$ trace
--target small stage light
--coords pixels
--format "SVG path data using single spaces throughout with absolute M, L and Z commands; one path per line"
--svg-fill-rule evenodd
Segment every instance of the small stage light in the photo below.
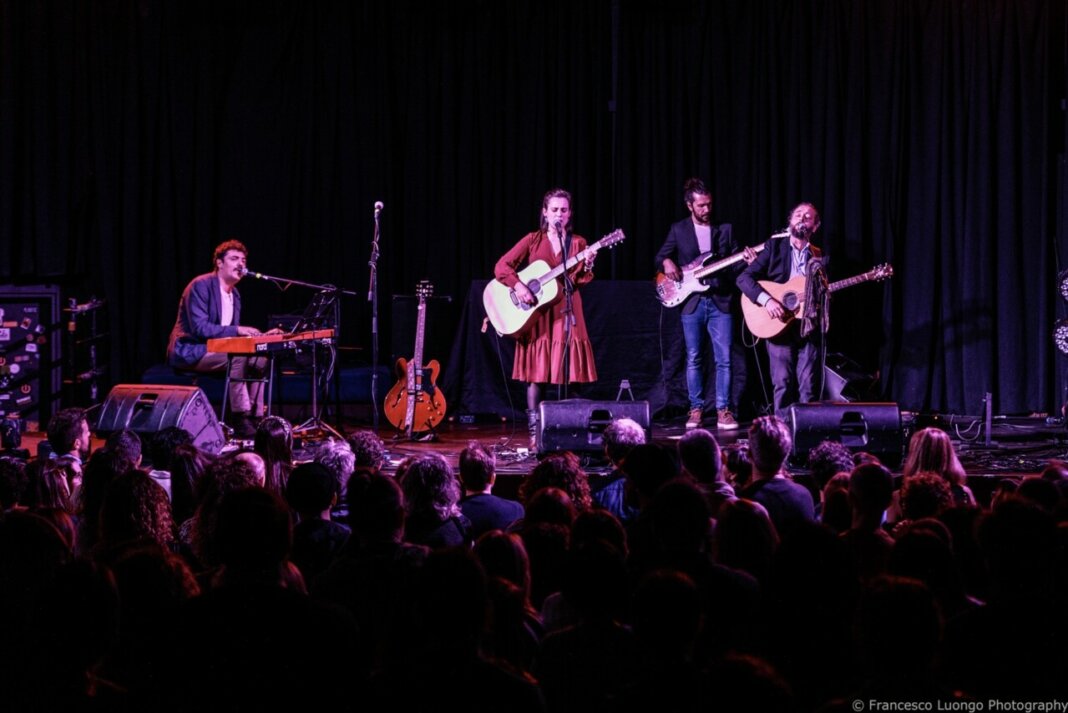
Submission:
M 1068 355 L 1068 319 L 1063 319 L 1056 324 L 1053 333 L 1053 337 L 1055 345 L 1061 353 Z
M 1065 301 L 1068 301 L 1068 269 L 1066 269 L 1061 271 L 1058 277 L 1058 286 L 1060 294 Z

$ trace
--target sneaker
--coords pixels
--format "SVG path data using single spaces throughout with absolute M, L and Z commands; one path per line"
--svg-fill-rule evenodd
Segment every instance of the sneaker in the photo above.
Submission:
M 728 407 L 718 409 L 717 427 L 720 429 L 729 430 L 737 429 L 739 424 Z
M 702 409 L 696 408 L 689 411 L 688 417 L 684 428 L 691 429 L 700 427 L 703 416 Z

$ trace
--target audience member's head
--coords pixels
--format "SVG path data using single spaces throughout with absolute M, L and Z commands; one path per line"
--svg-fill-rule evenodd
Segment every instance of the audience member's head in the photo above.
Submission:
M 577 511 L 588 510 L 592 503 L 587 477 L 576 455 L 570 452 L 551 453 L 534 467 L 532 471 L 523 479 L 519 489 L 519 499 L 527 505 L 535 493 L 546 487 L 557 487 L 567 493 Z
M 336 482 L 336 488 L 339 495 L 344 495 L 355 467 L 355 456 L 347 441 L 328 438 L 319 445 L 315 452 L 315 462 L 325 466 L 333 475 Z
M 474 545 L 474 552 L 489 576 L 501 577 L 519 586 L 529 599 L 531 585 L 529 558 L 521 537 L 515 533 L 506 533 L 499 530 L 491 530 L 480 536 Z
M 337 502 L 338 492 L 336 479 L 328 468 L 317 462 L 308 462 L 297 466 L 290 475 L 287 482 L 285 496 L 290 507 L 304 519 L 314 519 L 326 512 Z
M 924 675 L 931 668 L 941 638 L 942 622 L 936 601 L 927 586 L 918 580 L 886 575 L 882 575 L 870 582 L 860 596 L 857 614 L 856 634 L 864 667 L 869 676 L 881 679 L 889 678 L 899 682 L 903 677 Z
M 265 482 L 264 487 L 279 495 L 285 492 L 286 481 L 293 466 L 293 440 L 291 424 L 283 418 L 276 416 L 267 416 L 256 427 L 254 442 L 254 451 L 263 458 L 265 465 Z
M 903 478 L 906 480 L 915 474 L 921 472 L 934 472 L 954 485 L 963 485 L 966 479 L 966 474 L 958 458 L 949 436 L 946 432 L 936 428 L 924 428 L 914 433 L 910 440 L 907 457 L 902 469 Z
M 853 514 L 849 496 L 850 472 L 841 472 L 835 474 L 826 482 L 820 495 L 822 504 L 819 521 L 839 534 L 851 528 L 853 518 Z
M 646 443 L 645 431 L 637 422 L 629 418 L 620 418 L 612 421 L 605 429 L 603 436 L 603 444 L 606 456 L 613 465 L 618 466 L 634 446 Z
M 953 505 L 953 498 L 949 482 L 936 472 L 918 472 L 905 479 L 902 484 L 900 491 L 900 500 L 903 517 L 909 520 L 930 517 L 936 517 L 944 510 Z
M 495 478 L 495 458 L 492 453 L 476 441 L 471 441 L 461 452 L 459 458 L 459 465 L 460 479 L 465 491 L 472 494 L 484 492 L 493 485 Z
M 136 432 L 128 429 L 124 429 L 111 433 L 106 440 L 103 449 L 114 452 L 126 459 L 135 467 L 140 466 L 142 458 L 142 440 Z
M 720 564 L 747 572 L 762 582 L 766 582 L 771 570 L 774 555 L 779 545 L 778 534 L 765 508 L 756 502 L 740 498 L 724 504 L 717 519 L 714 542 L 715 558 Z
M 824 440 L 808 453 L 808 467 L 818 488 L 822 490 L 830 479 L 837 474 L 843 472 L 848 473 L 852 471 L 854 466 L 853 455 L 850 450 L 838 441 Z
M 792 448 L 792 436 L 786 423 L 775 415 L 757 417 L 749 428 L 749 445 L 755 478 L 766 478 L 779 474 Z
M 543 487 L 534 493 L 530 498 L 525 507 L 524 525 L 528 527 L 538 523 L 558 524 L 570 528 L 578 514 L 571 498 L 564 490 L 554 487 Z
M 854 514 L 854 523 L 865 522 L 879 522 L 892 501 L 893 493 L 893 477 L 889 470 L 880 465 L 871 464 L 857 466 L 848 477 L 848 488 L 849 498 Z
M 227 578 L 235 576 L 280 583 L 292 543 L 292 526 L 288 509 L 277 495 L 263 488 L 248 488 L 227 493 L 223 498 L 219 508 L 215 537 L 220 562 L 224 565 Z
M 712 483 L 720 477 L 722 462 L 720 447 L 715 437 L 705 429 L 697 428 L 686 432 L 679 441 L 678 448 L 682 468 L 699 483 Z
M 1047 512 L 1053 513 L 1061 499 L 1061 492 L 1056 483 L 1041 476 L 1031 476 L 1023 480 L 1016 491 L 1017 496 L 1033 502 Z
M 723 447 L 722 451 L 725 468 L 729 482 L 737 489 L 741 489 L 750 483 L 752 473 L 752 463 L 748 445 L 743 443 L 734 443 Z
M 172 426 L 159 430 L 148 439 L 147 452 L 152 468 L 163 471 L 170 471 L 172 467 L 172 460 L 179 446 L 193 446 L 193 437 L 188 431 L 176 426 Z
M 348 523 L 353 532 L 363 543 L 376 542 L 400 542 L 403 537 L 406 512 L 404 496 L 400 486 L 393 478 L 377 473 L 352 478 L 346 495 L 349 512 Z
M 428 453 L 413 458 L 400 480 L 407 505 L 409 519 L 418 517 L 438 520 L 443 522 L 460 514 L 458 505 L 461 495 L 459 483 L 445 458 L 437 453 Z
M 381 467 L 385 459 L 385 447 L 383 442 L 373 431 L 364 429 L 356 431 L 348 437 L 348 442 L 354 455 L 354 467 L 362 471 L 377 472 Z
M 633 607 L 633 629 L 640 647 L 650 659 L 669 664 L 673 662 L 680 663 L 686 661 L 691 657 L 700 627 L 702 610 L 701 601 L 697 586 L 690 577 L 679 571 L 665 569 L 653 571 L 641 579 L 635 591 Z
M 100 515 L 99 527 L 101 543 L 109 548 L 125 543 L 142 540 L 153 541 L 163 546 L 169 546 L 174 538 L 174 527 L 169 500 L 164 489 L 154 480 L 142 471 L 131 470 L 118 476 L 108 485 Z
M 196 494 L 201 491 L 199 485 L 214 461 L 212 457 L 192 444 L 181 444 L 174 447 L 168 459 L 168 466 L 171 477 L 171 504 L 175 522 L 181 523 L 193 516 L 198 502 Z
M 605 542 L 619 550 L 625 557 L 628 553 L 628 548 L 626 530 L 618 518 L 611 511 L 595 508 L 578 514 L 575 518 L 571 528 L 571 540 L 572 546 L 599 540 Z
M 649 508 L 653 532 L 658 548 L 661 552 L 690 553 L 706 551 L 711 527 L 711 515 L 706 498 L 693 482 L 680 478 L 664 484 L 657 492 Z
M 52 416 L 47 429 L 47 437 L 54 453 L 60 456 L 77 452 L 82 457 L 88 454 L 90 443 L 90 432 L 84 409 L 71 407 L 63 409 Z
M 248 468 L 249 472 L 253 475 L 254 479 L 253 485 L 256 487 L 266 487 L 267 479 L 267 467 L 266 462 L 260 454 L 252 451 L 243 450 L 233 454 L 229 459 L 233 462 L 242 464 Z
M 625 459 L 621 467 L 625 474 L 628 495 L 639 508 L 647 507 L 661 486 L 679 476 L 681 472 L 677 449 L 654 443 L 634 447 Z
M 0 458 L 0 511 L 7 510 L 21 504 L 26 487 L 26 462 L 20 459 L 5 456 Z

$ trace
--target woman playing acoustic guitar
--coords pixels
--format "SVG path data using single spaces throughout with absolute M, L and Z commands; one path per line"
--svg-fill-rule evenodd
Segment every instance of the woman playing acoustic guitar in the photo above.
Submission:
M 595 253 L 589 254 L 562 277 L 563 283 L 556 299 L 543 304 L 520 278 L 518 270 L 539 260 L 553 268 L 588 247 L 585 238 L 571 233 L 571 195 L 564 189 L 552 189 L 543 198 L 539 229 L 524 236 L 495 264 L 495 278 L 514 291 L 516 300 L 538 311 L 530 320 L 527 329 L 517 336 L 512 378 L 527 382 L 527 410 L 532 449 L 536 447 L 537 409 L 543 383 L 561 384 L 591 382 L 597 379 L 592 347 L 585 324 L 580 293 L 575 289 L 592 281 Z M 567 291 L 572 292 L 569 306 Z

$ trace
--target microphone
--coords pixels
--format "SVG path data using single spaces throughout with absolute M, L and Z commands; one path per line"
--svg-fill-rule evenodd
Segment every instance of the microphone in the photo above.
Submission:
M 374 204 L 374 218 L 378 220 L 380 212 L 384 209 L 384 203 L 381 201 L 376 201 Z
M 247 267 L 241 269 L 241 273 L 242 277 L 251 276 L 255 278 L 260 279 L 268 280 L 273 279 L 268 275 L 262 273 L 250 271 Z
M 790 236 L 790 231 L 788 229 L 783 231 L 775 233 L 769 236 L 769 239 L 784 238 Z

